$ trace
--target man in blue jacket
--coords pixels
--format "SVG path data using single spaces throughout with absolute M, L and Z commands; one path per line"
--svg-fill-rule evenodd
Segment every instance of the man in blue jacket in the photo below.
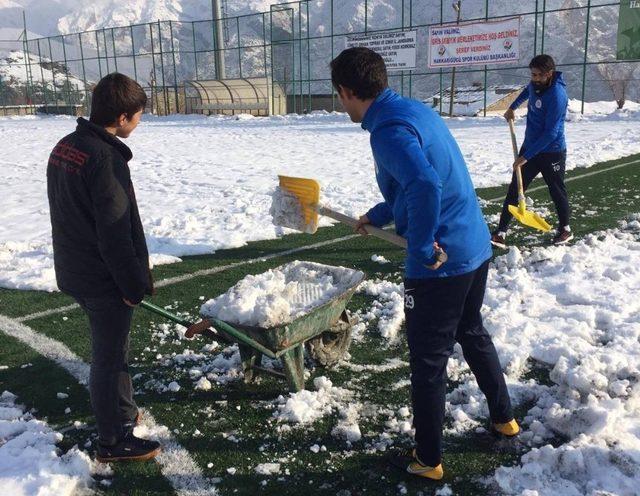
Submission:
M 384 200 L 360 218 L 358 231 L 364 233 L 363 226 L 368 223 L 378 227 L 394 222 L 397 233 L 407 238 L 405 286 L 405 304 L 406 326 L 410 357 L 413 409 L 416 447 L 404 455 L 396 456 L 393 461 L 412 474 L 432 479 L 442 479 L 441 451 L 446 389 L 446 366 L 456 341 L 461 344 L 464 356 L 486 397 L 493 427 L 499 433 L 510 436 L 520 432 L 514 419 L 509 396 L 497 354 L 490 336 L 483 326 L 481 313 L 491 252 L 490 237 L 461 151 L 444 122 L 434 111 L 417 101 L 404 98 L 388 88 L 386 68 L 381 56 L 367 48 L 352 48 L 344 51 L 331 63 L 332 81 L 342 103 L 352 120 L 371 133 L 370 140 L 374 158 L 377 181 Z
M 524 101 L 528 100 L 528 108 L 525 138 L 518 157 L 513 164 L 514 172 L 503 207 L 498 227 L 492 235 L 492 244 L 506 249 L 506 236 L 509 223 L 512 217 L 508 209 L 508 205 L 517 205 L 517 182 L 514 169 L 521 166 L 524 191 L 540 172 L 548 187 L 557 212 L 559 223 L 557 232 L 551 243 L 555 245 L 566 244 L 574 238 L 569 224 L 570 211 L 567 192 L 564 181 L 566 157 L 566 148 L 564 125 L 568 101 L 562 73 L 555 70 L 555 62 L 551 56 L 542 54 L 535 57 L 530 61 L 531 82 L 517 98 L 503 116 L 508 120 L 514 119 L 514 112 Z

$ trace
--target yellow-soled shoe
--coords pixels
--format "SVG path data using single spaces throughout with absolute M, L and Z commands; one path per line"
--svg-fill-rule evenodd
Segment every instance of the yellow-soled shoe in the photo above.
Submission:
M 393 455 L 390 460 L 393 465 L 402 470 L 413 475 L 434 480 L 441 480 L 443 477 L 443 469 L 442 464 L 439 464 L 435 467 L 427 466 L 421 463 L 417 457 L 415 449 L 403 449 L 399 450 L 395 450 Z
M 508 437 L 516 436 L 520 432 L 520 428 L 517 422 L 513 419 L 506 423 L 497 423 L 493 424 L 494 430 L 498 433 Z
M 441 463 L 435 467 L 428 466 L 421 464 L 416 457 L 413 462 L 410 463 L 406 469 L 406 471 L 410 474 L 434 480 L 441 480 L 443 477 L 443 468 Z

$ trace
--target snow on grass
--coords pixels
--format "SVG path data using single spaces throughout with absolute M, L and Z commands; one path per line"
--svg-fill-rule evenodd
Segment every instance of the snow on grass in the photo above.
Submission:
M 377 329 L 381 336 L 387 339 L 391 342 L 395 342 L 398 338 L 398 334 L 404 321 L 404 287 L 402 283 L 396 283 L 385 280 L 366 280 L 359 287 L 359 291 L 375 298 L 371 306 L 358 314 L 358 318 L 365 324 L 373 321 L 377 321 Z M 359 331 L 358 327 L 355 331 Z
M 277 405 L 274 415 L 278 422 L 285 425 L 280 425 L 278 431 L 284 432 L 290 429 L 290 424 L 305 426 L 334 413 L 338 413 L 339 417 L 338 422 L 332 430 L 332 436 L 351 442 L 359 441 L 362 436 L 358 423 L 360 415 L 361 404 L 355 400 L 355 396 L 353 392 L 347 389 L 334 386 L 327 377 L 321 376 L 315 378 L 313 382 L 316 391 L 303 390 L 296 393 L 290 393 L 288 397 L 278 396 Z
M 98 464 L 92 462 L 87 454 L 74 447 L 62 455 L 55 445 L 63 440 L 63 435 L 51 429 L 46 422 L 38 420 L 16 403 L 16 396 L 6 390 L 0 397 L 0 494 L 16 496 L 28 495 L 49 496 L 58 496 L 86 494 L 92 492 L 90 488 L 93 482 L 92 475 L 98 471 Z M 100 466 L 101 475 L 107 475 L 111 472 L 104 466 Z
M 510 254 L 497 258 L 489 276 L 485 310 L 485 324 L 492 335 L 502 363 L 505 367 L 512 397 L 516 404 L 533 401 L 534 405 L 523 420 L 523 431 L 519 439 L 534 449 L 522 457 L 519 466 L 499 468 L 494 480 L 504 494 L 572 495 L 587 494 L 634 494 L 640 484 L 640 301 L 634 296 L 640 288 L 640 215 L 621 223 L 621 228 L 590 235 L 573 246 L 539 248 L 523 253 L 513 250 Z M 448 396 L 448 409 L 454 418 L 454 430 L 472 429 L 476 420 L 487 417 L 486 404 L 474 380 L 467 374 L 467 379 Z M 521 378 L 531 358 L 550 367 L 551 386 L 544 386 Z M 548 441 L 566 439 L 555 448 Z
M 640 301 L 636 296 L 640 288 L 640 214 L 621 222 L 620 228 L 589 235 L 574 245 L 538 248 L 523 252 L 514 247 L 507 254 L 496 259 L 490 270 L 484 307 L 485 325 L 492 336 L 505 371 L 514 405 L 532 405 L 522 422 L 521 442 L 533 449 L 523 456 L 518 466 L 498 468 L 493 483 L 505 494 L 569 495 L 596 494 L 635 494 L 640 486 Z M 459 383 L 447 396 L 447 415 L 453 420 L 445 432 L 450 435 L 460 435 L 474 430 L 482 432 L 489 416 L 486 401 L 462 357 L 461 348 L 457 345 L 448 365 L 448 376 Z M 376 318 L 402 321 L 401 285 L 383 281 L 367 281 L 361 285 L 362 290 L 376 297 L 370 309 L 361 315 L 370 325 Z M 388 445 L 391 437 L 411 433 L 411 426 L 405 411 L 388 419 L 378 449 Z M 538 384 L 534 379 L 524 379 L 533 361 L 550 368 L 551 385 Z M 358 371 L 370 369 L 345 362 L 342 366 Z M 305 414 L 310 405 L 305 403 L 298 408 Z M 393 337 L 394 333 L 377 330 L 385 337 Z
M 177 261 L 175 257 L 207 253 L 223 248 L 239 247 L 249 241 L 274 238 L 283 233 L 282 228 L 274 226 L 269 212 L 278 174 L 315 178 L 321 183 L 323 203 L 356 218 L 381 199 L 375 180 L 368 136 L 344 114 L 315 113 L 307 116 L 281 116 L 257 119 L 194 116 L 144 117 L 142 124 L 126 142 L 134 152 L 131 168 L 153 263 Z M 4 215 L 0 228 L 0 286 L 13 288 L 55 290 L 45 172 L 48 155 L 57 141 L 75 129 L 75 120 L 67 117 L 34 117 L 30 118 L 0 118 L 0 134 L 11 145 L 0 158 L 3 180 L 0 184 L 0 208 Z M 567 123 L 568 169 L 582 167 L 640 152 L 637 130 L 640 112 L 630 103 L 628 110 L 606 114 L 572 115 Z M 507 126 L 502 118 L 458 118 L 446 120 L 463 152 L 476 187 L 494 186 L 510 181 L 511 151 Z M 524 133 L 524 120 L 519 120 L 517 128 L 520 141 Z M 330 221 L 321 217 L 322 226 Z

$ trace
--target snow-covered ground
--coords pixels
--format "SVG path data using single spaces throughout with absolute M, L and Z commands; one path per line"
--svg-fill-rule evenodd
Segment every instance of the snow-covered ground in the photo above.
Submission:
M 36 419 L 16 402 L 16 396 L 5 390 L 0 396 L 0 494 L 8 496 L 25 496 L 29 495 L 48 496 L 68 496 L 94 493 L 90 489 L 93 482 L 92 475 L 98 471 L 104 476 L 112 472 L 106 465 L 97 464 L 90 459 L 86 452 L 79 450 L 76 446 L 61 456 L 55 445 L 63 439 L 63 435 L 51 429 L 46 422 Z
M 571 246 L 539 247 L 527 252 L 514 249 L 495 260 L 490 269 L 483 313 L 486 327 L 493 336 L 515 406 L 526 404 L 530 408 L 521 422 L 523 429 L 519 439 L 526 452 L 515 467 L 500 467 L 487 481 L 487 494 L 554 496 L 636 495 L 640 486 L 640 301 L 633 297 L 640 289 L 640 215 L 634 215 L 614 229 L 589 235 Z M 313 429 L 312 423 L 320 419 L 333 419 L 332 435 L 350 448 L 375 453 L 401 442 L 411 443 L 411 410 L 406 406 L 394 409 L 368 401 L 361 382 L 377 373 L 408 367 L 408 363 L 395 358 L 377 365 L 343 362 L 339 366 L 355 372 L 349 381 L 335 386 L 327 377 L 315 377 L 313 389 L 290 394 L 262 404 L 273 411 L 273 425 L 279 433 L 295 429 Z M 204 383 L 221 385 L 242 379 L 242 370 L 236 346 L 220 350 L 208 343 L 199 353 L 189 349 L 156 357 L 171 378 L 181 369 L 196 390 Z M 447 414 L 453 421 L 447 431 L 450 436 L 484 432 L 488 416 L 487 405 L 457 345 L 448 366 L 448 376 L 458 384 L 447 396 Z M 363 316 L 383 313 L 393 324 L 368 329 L 369 334 L 379 332 L 391 342 L 404 319 L 403 306 L 393 304 L 390 294 L 402 301 L 402 287 L 385 282 L 367 281 L 359 289 L 377 297 Z M 533 363 L 549 370 L 550 384 L 526 377 Z M 385 426 L 382 432 L 363 434 L 360 427 L 375 418 Z M 151 379 L 145 387 L 160 391 L 172 391 L 160 381 Z M 408 378 L 386 386 L 392 390 L 409 388 Z M 173 335 L 173 326 L 164 325 L 165 330 L 154 335 L 162 340 Z M 271 368 L 274 363 L 267 359 L 263 364 Z M 314 444 L 312 451 L 324 449 Z
M 156 117 L 147 115 L 127 143 L 133 149 L 132 174 L 154 264 L 172 262 L 179 256 L 208 253 L 223 248 L 239 247 L 249 241 L 275 238 L 283 230 L 272 225 L 269 209 L 278 174 L 317 178 L 321 183 L 324 202 L 347 214 L 357 216 L 381 199 L 375 181 L 367 133 L 341 113 L 264 118 L 232 118 L 189 116 Z M 56 290 L 53 272 L 45 172 L 49 152 L 57 141 L 76 127 L 74 119 L 66 117 L 24 117 L 20 118 L 0 118 L 0 136 L 6 145 L 0 158 L 2 177 L 0 184 L 0 287 Z M 637 130 L 640 119 L 640 106 L 629 102 L 625 111 L 616 113 L 614 103 L 588 104 L 589 115 L 569 114 L 567 137 L 569 149 L 568 168 L 587 167 L 597 162 L 640 152 Z M 454 118 L 447 122 L 465 155 L 476 188 L 506 183 L 510 176 L 511 153 L 508 129 L 503 119 L 497 118 Z M 525 124 L 522 119 L 516 127 L 521 140 Z M 579 104 L 573 101 L 570 108 L 579 110 Z

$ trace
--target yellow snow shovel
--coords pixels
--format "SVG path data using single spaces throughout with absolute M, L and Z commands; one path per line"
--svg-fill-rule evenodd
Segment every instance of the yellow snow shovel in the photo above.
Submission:
M 525 196 L 524 194 L 521 167 L 517 167 L 515 171 L 516 172 L 518 188 L 518 206 L 508 205 L 509 212 L 521 223 L 527 226 L 546 232 L 550 231 L 551 227 L 539 214 L 526 210 Z M 515 161 L 519 155 L 513 119 L 508 119 L 514 156 Z
M 314 179 L 291 177 L 279 175 L 279 187 L 293 195 L 299 200 L 304 218 L 305 232 L 313 234 L 317 230 L 318 220 L 318 215 L 326 216 L 355 228 L 358 222 L 356 219 L 350 217 L 330 209 L 319 204 L 320 194 L 320 184 Z M 407 243 L 405 238 L 398 235 L 370 225 L 365 225 L 364 228 L 367 233 L 385 240 L 403 248 L 407 249 Z M 298 228 L 297 226 L 291 225 L 284 225 L 287 227 Z

